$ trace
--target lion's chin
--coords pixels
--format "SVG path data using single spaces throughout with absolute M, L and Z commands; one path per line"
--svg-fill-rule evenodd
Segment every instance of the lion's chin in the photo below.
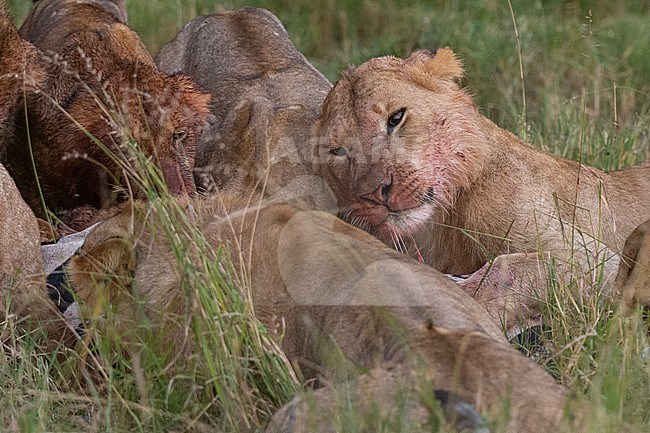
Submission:
M 375 232 L 376 236 L 385 242 L 394 241 L 396 237 L 400 237 L 409 236 L 421 229 L 432 217 L 435 211 L 435 206 L 426 203 L 414 208 L 397 212 L 389 212 L 384 221 L 376 227 Z
M 426 226 L 427 222 L 432 220 L 437 215 L 441 213 L 441 208 L 431 203 L 424 203 L 416 207 L 399 211 L 389 211 L 385 206 L 375 205 L 369 206 L 366 202 L 362 205 L 345 209 L 339 213 L 339 217 L 347 222 L 368 232 L 383 242 L 392 245 L 396 242 L 412 235 Z

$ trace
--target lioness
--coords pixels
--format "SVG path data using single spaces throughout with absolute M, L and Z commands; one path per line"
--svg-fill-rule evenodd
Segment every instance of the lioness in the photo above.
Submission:
M 311 127 L 317 119 L 324 99 L 331 86 L 328 80 L 310 64 L 294 45 L 281 22 L 269 11 L 256 8 L 244 8 L 192 19 L 158 55 L 156 61 L 162 71 L 172 74 L 181 72 L 212 93 L 211 112 L 214 116 L 197 144 L 196 177 L 197 186 L 210 191 L 216 189 L 232 192 L 249 193 L 256 189 L 263 190 L 267 196 L 284 197 L 300 195 L 304 199 L 312 197 L 314 203 L 309 207 L 327 207 L 326 198 L 333 202 L 322 190 L 322 180 L 313 177 L 310 168 Z
M 326 98 L 317 128 L 320 143 L 313 149 L 315 160 L 336 196 L 342 219 L 370 232 L 386 243 L 447 273 L 464 274 L 474 272 L 495 256 L 508 253 L 521 254 L 516 258 L 503 257 L 504 272 L 496 280 L 507 279 L 513 270 L 506 265 L 517 262 L 525 269 L 538 268 L 532 278 L 544 285 L 546 278 L 536 253 L 548 252 L 579 264 L 605 262 L 606 273 L 611 283 L 619 262 L 613 253 L 620 251 L 626 238 L 636 226 L 650 216 L 650 168 L 648 164 L 610 173 L 545 153 L 526 144 L 481 115 L 468 92 L 455 82 L 464 75 L 461 64 L 451 50 L 444 48 L 435 52 L 420 50 L 403 59 L 390 56 L 373 59 L 344 73 Z M 479 285 L 474 285 L 468 291 L 476 294 Z M 483 281 L 483 271 L 475 280 Z M 493 299 L 492 291 L 484 297 Z
M 443 272 L 461 274 L 475 271 L 489 259 L 498 254 L 561 250 L 575 237 L 575 243 L 601 242 L 618 252 L 634 228 L 650 216 L 650 164 L 608 173 L 534 149 L 481 115 L 467 92 L 455 83 L 463 74 L 462 66 L 450 49 L 439 49 L 437 53 L 419 50 L 406 59 L 391 57 L 376 58 L 345 72 L 326 99 L 318 126 L 320 144 L 314 151 L 324 175 L 336 194 L 343 218 L 375 235 L 385 242 L 421 258 Z
M 139 194 L 138 173 L 134 173 L 134 156 L 126 142 L 132 139 L 160 168 L 170 192 L 192 194 L 195 190 L 192 174 L 196 141 L 208 112 L 209 95 L 202 92 L 192 80 L 181 75 L 169 76 L 159 71 L 138 36 L 125 24 L 126 14 L 122 8 L 124 1 L 92 0 L 40 0 L 35 6 L 19 31 L 20 35 L 49 57 L 47 76 L 40 93 L 27 95 L 27 116 L 16 116 L 16 136 L 6 138 L 7 166 L 29 205 L 41 216 L 44 211 L 39 194 L 41 188 L 46 206 L 59 210 L 91 205 L 97 208 L 106 207 L 117 201 L 115 187 L 130 188 L 133 194 Z M 32 167 L 32 149 L 37 175 Z
M 241 289 L 249 287 L 256 315 L 280 342 L 288 358 L 295 361 L 309 378 L 317 371 L 329 381 L 341 376 L 340 364 L 331 361 L 340 355 L 363 369 L 374 370 L 363 379 L 363 389 L 381 390 L 388 383 L 387 395 L 394 395 L 397 384 L 406 384 L 420 410 L 411 414 L 424 424 L 428 413 L 415 396 L 420 389 L 424 399 L 433 398 L 434 389 L 451 391 L 482 411 L 493 410 L 506 401 L 511 402 L 509 431 L 552 432 L 562 416 L 564 389 L 538 366 L 508 345 L 499 329 L 481 307 L 442 274 L 388 248 L 368 234 L 326 213 L 306 211 L 279 204 L 246 209 L 247 201 L 222 195 L 193 203 L 196 224 L 212 248 L 227 247 L 237 273 L 233 277 Z M 163 227 L 156 226 L 156 212 L 140 203 L 91 230 L 80 253 L 71 259 L 67 269 L 73 289 L 88 311 L 100 311 L 110 302 L 115 308 L 125 335 L 142 327 L 132 326 L 138 311 L 142 311 L 163 335 L 164 346 L 177 354 L 192 350 L 180 318 L 191 303 L 179 288 L 184 274 L 178 266 Z M 316 419 L 317 423 L 325 430 L 334 418 Z M 292 431 L 291 422 L 281 417 L 276 423 Z M 373 395 L 360 395 L 360 407 L 371 401 Z M 191 247 L 185 255 L 194 257 Z

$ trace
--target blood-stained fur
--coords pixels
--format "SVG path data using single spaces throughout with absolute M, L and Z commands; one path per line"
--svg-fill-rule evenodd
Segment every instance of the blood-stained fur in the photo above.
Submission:
M 170 192 L 181 194 L 193 194 L 195 190 L 192 174 L 196 141 L 201 132 L 208 111 L 209 95 L 203 93 L 191 79 L 182 75 L 170 76 L 159 71 L 136 33 L 125 24 L 126 15 L 121 2 L 97 0 L 42 0 L 37 2 L 19 31 L 21 36 L 48 57 L 47 77 L 40 93 L 27 95 L 27 116 L 17 116 L 16 135 L 5 139 L 7 168 L 13 176 L 25 199 L 39 216 L 44 212 L 39 193 L 41 188 L 46 206 L 58 211 L 88 204 L 100 208 L 110 206 L 120 199 L 117 190 L 127 190 L 137 196 L 143 196 L 134 149 L 126 143 L 136 141 L 137 149 L 159 167 Z M 33 172 L 31 149 L 38 178 Z

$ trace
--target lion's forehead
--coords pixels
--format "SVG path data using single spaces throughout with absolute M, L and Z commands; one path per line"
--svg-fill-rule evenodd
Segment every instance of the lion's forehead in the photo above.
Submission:
M 363 127 L 374 126 L 388 115 L 400 109 L 408 107 L 417 107 L 421 101 L 420 93 L 424 91 L 421 87 L 407 79 L 405 74 L 400 74 L 389 71 L 374 71 L 356 80 L 347 80 L 343 85 L 337 86 L 332 90 L 327 109 L 324 113 L 324 124 L 334 127 L 343 124 L 350 124 L 355 127 Z M 357 122 L 350 122 L 351 118 Z
M 367 70 L 362 74 L 347 73 L 335 87 L 331 94 L 321 123 L 325 128 L 323 146 L 327 148 L 344 147 L 349 153 L 356 175 L 363 178 L 366 170 L 412 171 L 415 166 L 421 167 L 430 161 L 431 145 L 433 141 L 431 120 L 439 117 L 440 108 L 436 94 L 409 80 L 407 71 L 385 70 Z M 390 116 L 402 109 L 406 110 L 406 125 L 399 135 L 392 135 L 388 132 L 387 123 Z

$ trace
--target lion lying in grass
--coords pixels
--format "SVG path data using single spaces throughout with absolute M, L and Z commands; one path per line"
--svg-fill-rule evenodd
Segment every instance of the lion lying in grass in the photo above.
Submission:
M 201 132 L 208 110 L 209 95 L 204 93 L 188 78 L 181 75 L 169 76 L 159 71 L 136 33 L 125 25 L 126 13 L 122 8 L 124 1 L 42 0 L 38 1 L 18 33 L 48 57 L 46 76 L 39 93 L 29 93 L 26 100 L 27 114 L 15 116 L 15 136 L 5 136 L 6 164 L 26 200 L 40 217 L 45 214 L 39 193 L 42 189 L 45 205 L 58 211 L 85 205 L 101 208 L 116 203 L 119 188 L 135 195 L 141 195 L 142 172 L 136 173 L 135 153 L 126 142 L 134 140 L 141 151 L 155 162 L 161 171 L 171 193 L 193 194 L 195 190 L 192 174 L 196 141 Z M 10 54 L 9 61 L 18 64 L 24 63 L 20 53 Z M 33 172 L 31 149 L 38 176 Z
M 181 73 L 190 77 L 212 94 L 211 112 L 214 116 L 197 144 L 196 177 L 197 186 L 208 191 L 217 190 L 247 194 L 256 189 L 278 199 L 301 196 L 310 208 L 326 208 L 334 200 L 323 191 L 323 181 L 312 176 L 310 160 L 311 127 L 317 119 L 324 99 L 331 86 L 327 79 L 315 69 L 295 47 L 281 22 L 268 10 L 253 8 L 242 9 L 193 18 L 158 55 L 156 61 L 162 71 L 170 74 Z
M 250 293 L 256 316 L 277 339 L 288 358 L 309 378 L 319 376 L 329 382 L 357 376 L 359 371 L 371 371 L 359 385 L 364 390 L 387 388 L 388 395 L 395 395 L 398 385 L 412 393 L 413 421 L 420 425 L 430 416 L 423 401 L 433 397 L 434 389 L 451 392 L 484 412 L 495 412 L 506 400 L 511 403 L 508 431 L 544 432 L 552 430 L 560 420 L 564 403 L 564 391 L 545 371 L 507 345 L 499 329 L 481 307 L 443 275 L 384 246 L 372 236 L 325 213 L 301 211 L 285 204 L 246 208 L 246 200 L 223 196 L 194 202 L 195 223 L 212 249 L 226 248 L 232 261 L 236 286 Z M 80 253 L 72 259 L 66 270 L 85 311 L 98 318 L 106 308 L 115 308 L 119 332 L 126 342 L 139 328 L 139 319 L 155 325 L 154 332 L 162 335 L 163 347 L 182 358 L 193 349 L 192 338 L 187 339 L 188 312 L 192 303 L 180 287 L 185 274 L 165 233 L 169 224 L 157 224 L 158 212 L 139 203 L 91 230 Z M 190 242 L 183 255 L 197 264 L 212 262 L 198 259 L 206 256 Z M 192 241 L 176 227 L 171 239 Z M 312 416 L 298 405 L 289 411 L 302 417 Z M 334 420 L 312 415 L 323 429 Z M 362 395 L 359 408 L 372 401 L 369 395 Z M 331 400 L 331 396 L 323 399 L 324 410 Z M 191 275 L 205 273 L 199 266 Z
M 421 50 L 404 59 L 389 56 L 371 60 L 345 72 L 326 98 L 317 129 L 320 142 L 314 149 L 314 156 L 337 199 L 342 219 L 371 233 L 392 247 L 419 259 L 446 273 L 467 274 L 476 271 L 493 258 L 503 254 L 519 254 L 515 256 L 503 256 L 492 272 L 494 285 L 482 285 L 490 264 L 465 285 L 483 304 L 492 303 L 493 315 L 511 322 L 518 316 L 535 315 L 546 298 L 546 276 L 543 254 L 564 263 L 566 269 L 579 268 L 597 275 L 602 264 L 605 286 L 611 286 L 618 264 L 617 253 L 632 230 L 650 216 L 650 168 L 648 164 L 610 173 L 544 153 L 526 144 L 481 115 L 468 93 L 455 82 L 464 75 L 461 65 L 450 49 L 440 49 L 437 53 Z M 538 285 L 538 292 L 531 296 L 530 285 Z

